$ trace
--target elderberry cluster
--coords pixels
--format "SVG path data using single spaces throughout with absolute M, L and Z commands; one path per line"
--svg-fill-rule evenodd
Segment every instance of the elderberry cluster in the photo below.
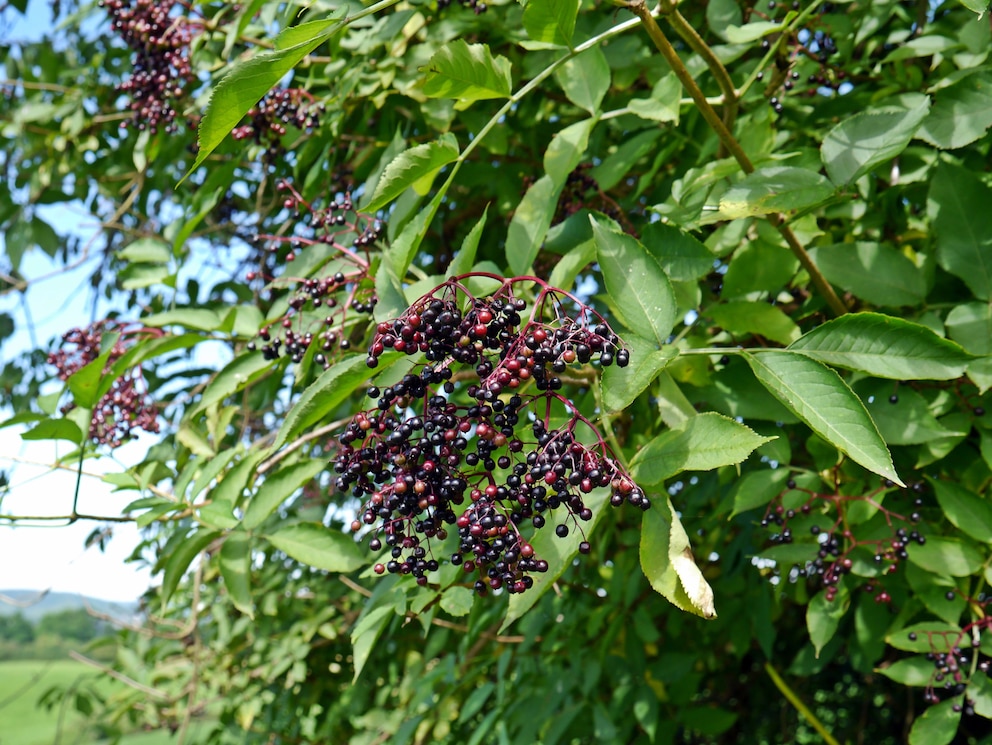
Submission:
M 582 209 L 594 209 L 622 223 L 626 222 L 625 214 L 618 204 L 601 189 L 597 180 L 589 174 L 593 163 L 582 163 L 569 173 L 559 199 L 553 223 L 561 222 Z
M 151 433 L 159 433 L 158 411 L 144 389 L 144 382 L 140 367 L 133 367 L 123 373 L 112 382 L 110 390 L 94 405 L 88 435 L 94 442 L 116 448 L 135 436 L 132 430 L 141 429 Z M 124 340 L 127 330 L 108 321 L 99 321 L 85 328 L 74 328 L 62 335 L 63 346 L 48 356 L 48 363 L 56 367 L 59 379 L 64 381 L 79 370 L 100 357 L 105 335 L 111 332 L 121 333 L 114 341 L 103 368 L 106 375 L 127 350 Z M 74 402 L 62 406 L 63 415 L 75 407 Z
M 479 15 L 486 12 L 488 8 L 487 4 L 481 0 L 459 0 L 462 6 L 472 9 L 475 14 Z M 453 0 L 437 0 L 437 5 L 439 12 L 447 8 L 451 5 Z
M 942 701 L 938 689 L 950 696 L 957 696 L 966 692 L 972 672 L 977 671 L 988 674 L 992 668 L 992 661 L 980 650 L 981 634 L 992 626 L 989 616 L 982 616 L 959 630 L 938 630 L 918 629 L 905 634 L 908 641 L 915 643 L 923 636 L 929 648 L 925 658 L 933 664 L 934 669 L 924 691 L 924 701 L 929 704 L 936 704 Z M 965 697 L 962 703 L 953 705 L 954 711 L 959 711 L 969 716 L 974 714 L 975 701 Z M 968 603 L 985 609 L 991 600 L 981 593 L 977 598 L 971 599 Z M 949 599 L 953 599 L 955 592 L 948 592 Z
M 276 359 L 284 355 L 299 364 L 315 342 L 320 348 L 313 354 L 313 361 L 325 369 L 330 366 L 330 360 L 338 351 L 351 349 L 350 330 L 356 326 L 349 321 L 350 313 L 370 316 L 377 303 L 373 279 L 369 274 L 371 252 L 382 238 L 383 226 L 380 220 L 357 212 L 350 194 L 339 195 L 322 208 L 311 205 L 287 182 L 281 181 L 277 187 L 288 194 L 283 205 L 298 217 L 308 214 L 307 222 L 292 235 L 258 235 L 253 238 L 262 251 L 259 270 L 247 273 L 248 282 L 266 281 L 265 291 L 286 287 L 291 288 L 287 311 L 280 319 L 260 330 L 261 345 L 251 342 L 248 349 L 260 348 L 266 359 Z M 301 264 L 304 274 L 319 274 L 308 278 L 289 276 L 289 269 Z
M 524 324 L 520 314 L 526 307 L 526 301 L 518 297 L 497 298 L 478 300 L 463 314 L 456 300 L 430 296 L 411 307 L 405 315 L 391 322 L 380 323 L 369 350 L 368 365 L 376 368 L 380 356 L 389 348 L 411 355 L 424 353 L 429 362 L 450 360 L 472 367 L 481 384 L 469 387 L 468 394 L 480 401 L 492 401 L 507 388 L 514 389 L 532 378 L 538 391 L 556 391 L 562 388 L 561 374 L 572 363 L 585 364 L 594 359 L 605 367 L 616 361 L 621 368 L 629 364 L 629 352 L 620 346 L 620 339 L 603 320 L 591 328 L 584 319 L 578 321 L 566 315 L 558 315 L 550 325 L 533 319 Z
M 574 317 L 567 314 L 557 291 L 544 287 L 526 320 L 527 301 L 513 294 L 513 279 L 488 298 L 473 298 L 453 279 L 413 304 L 401 318 L 379 324 L 369 350 L 368 365 L 376 368 L 388 348 L 408 355 L 423 354 L 426 360 L 389 387 L 367 390 L 377 407 L 357 415 L 339 438 L 340 450 L 334 462 L 338 487 L 365 504 L 353 528 L 372 527 L 370 549 L 390 548 L 390 561 L 376 565 L 375 571 L 412 575 L 421 586 L 439 565 L 430 541 L 444 540 L 453 529 L 458 539 L 449 561 L 478 576 L 473 585 L 480 594 L 499 588 L 521 594 L 533 585 L 532 574 L 548 571 L 548 563 L 535 554 L 528 535 L 554 521 L 556 536 L 564 537 L 594 516 L 583 498 L 597 488 L 609 488 L 614 506 L 627 502 L 647 510 L 650 501 L 616 462 L 596 430 L 559 391 L 566 367 L 590 363 L 627 365 L 630 355 L 604 320 L 584 305 Z M 580 424 L 591 428 L 596 443 L 587 445 L 576 435 Z M 565 409 L 562 424 L 552 426 L 552 410 Z M 578 546 L 586 554 L 591 547 L 584 539 Z
M 280 141 L 290 126 L 309 133 L 319 126 L 320 117 L 325 111 L 324 104 L 315 102 L 312 95 L 307 90 L 287 88 L 271 91 L 247 112 L 248 122 L 232 130 L 232 137 L 237 140 L 252 138 L 257 144 L 266 145 L 265 159 L 269 162 L 273 162 L 285 152 Z
M 132 75 L 117 87 L 131 98 L 129 107 L 132 112 L 131 124 L 139 130 L 147 129 L 154 133 L 162 125 L 169 134 L 177 130 L 175 103 L 196 79 L 189 58 L 189 44 L 202 27 L 173 10 L 183 5 L 177 0 L 100 0 L 99 5 L 109 13 L 112 27 L 134 53 Z
M 768 540 L 773 544 L 790 544 L 800 539 L 793 529 L 794 525 L 811 536 L 817 547 L 815 558 L 802 564 L 793 565 L 790 571 L 792 581 L 807 577 L 817 580 L 825 589 L 825 596 L 828 601 L 836 597 L 840 580 L 854 570 L 856 557 L 869 549 L 871 561 L 880 568 L 880 577 L 895 573 L 902 562 L 908 559 L 908 546 L 914 544 L 925 545 L 926 539 L 918 530 L 894 525 L 897 521 L 916 525 L 922 517 L 915 510 L 907 518 L 882 506 L 879 495 L 895 485 L 886 480 L 881 488 L 864 495 L 821 494 L 812 490 L 799 488 L 793 479 L 787 482 L 787 491 L 779 494 L 769 507 L 761 522 L 761 527 L 769 527 L 775 530 Z M 877 508 L 881 519 L 892 531 L 890 536 L 879 538 L 858 538 L 856 526 L 849 523 L 848 514 L 851 504 L 865 502 Z M 863 589 L 873 595 L 876 602 L 885 604 L 892 601 L 879 578 L 865 584 Z M 787 492 L 806 494 L 804 501 L 799 505 L 787 507 L 783 502 Z M 916 494 L 913 500 L 914 509 L 922 504 L 922 484 L 914 484 L 911 488 Z M 829 524 L 825 528 L 821 522 L 825 519 Z

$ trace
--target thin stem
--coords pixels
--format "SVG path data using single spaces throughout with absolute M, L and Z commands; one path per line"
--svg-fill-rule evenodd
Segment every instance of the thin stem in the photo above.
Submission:
M 848 308 L 835 292 L 833 288 L 820 271 L 793 231 L 786 223 L 783 214 L 769 215 L 769 220 L 782 236 L 792 252 L 809 275 L 814 285 L 827 302 L 834 314 L 838 316 L 843 315 L 848 312 Z
M 656 22 L 645 0 L 630 0 L 627 6 L 640 20 L 651 39 L 693 100 L 704 119 L 715 132 L 723 145 L 739 164 L 745 173 L 754 172 L 754 166 L 736 139 L 710 104 L 681 60 L 678 54 Z
M 747 154 L 708 101 L 647 7 L 646 0 L 629 0 L 627 7 L 639 18 L 652 41 L 665 59 L 695 103 L 704 119 L 716 134 L 722 145 L 736 160 L 745 174 L 753 173 L 755 169 Z M 811 281 L 837 316 L 847 313 L 847 308 L 802 246 L 794 232 L 787 225 L 783 215 L 771 215 L 768 219 L 783 237 L 790 249 L 810 275 Z
M 279 462 L 298 449 L 307 443 L 324 435 L 335 431 L 340 427 L 349 422 L 350 418 L 336 421 L 320 427 L 295 440 L 289 444 L 282 450 L 265 461 L 257 467 L 256 473 L 260 475 L 266 472 Z
M 738 109 L 738 95 L 728 71 L 710 47 L 680 13 L 674 0 L 661 0 L 660 7 L 662 15 L 666 17 L 672 27 L 687 44 L 704 60 L 715 79 L 723 94 L 723 122 L 728 130 L 732 130 Z
M 764 669 L 778 689 L 800 715 L 804 717 L 809 723 L 821 736 L 828 745 L 839 745 L 838 741 L 834 738 L 824 725 L 802 701 L 798 696 L 789 686 L 770 663 L 764 663 Z
M 145 685 L 127 676 L 108 666 L 102 664 L 74 650 L 70 650 L 69 656 L 76 660 L 97 670 L 123 683 L 127 686 L 154 698 L 162 700 L 171 700 L 169 694 Z

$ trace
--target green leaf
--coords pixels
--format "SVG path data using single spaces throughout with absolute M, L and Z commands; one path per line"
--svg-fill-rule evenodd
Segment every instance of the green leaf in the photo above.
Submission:
M 986 69 L 978 71 L 935 93 L 933 105 L 916 136 L 938 148 L 945 149 L 954 149 L 966 146 L 982 138 L 992 124 L 992 71 Z
M 814 248 L 809 251 L 810 257 L 830 282 L 874 305 L 896 307 L 921 304 L 926 294 L 926 286 L 923 274 L 906 256 L 887 245 L 867 242 L 855 242 Z
M 556 70 L 555 76 L 570 101 L 577 106 L 596 116 L 603 98 L 610 87 L 611 78 L 610 67 L 603 52 L 599 46 L 594 46 L 566 62 Z
M 633 98 L 628 103 L 628 110 L 642 119 L 660 122 L 671 122 L 678 124 L 680 116 L 682 86 L 675 73 L 669 73 L 659 79 L 653 88 L 650 98 Z
M 950 273 L 962 279 L 977 298 L 984 300 L 992 299 L 992 212 L 987 208 L 992 201 L 992 190 L 969 170 L 941 161 L 932 180 L 926 209 L 933 223 L 933 229 L 936 234 L 937 258 L 941 266 Z
M 580 163 L 587 147 L 589 136 L 598 119 L 594 117 L 585 119 L 568 126 L 556 133 L 549 144 L 544 156 L 544 165 L 546 173 L 552 178 L 556 190 L 563 187 L 569 175 Z
M 653 381 L 659 372 L 673 359 L 678 355 L 678 350 L 672 346 L 667 346 L 659 350 L 653 342 L 646 341 L 635 335 L 625 337 L 624 343 L 630 354 L 630 362 L 627 367 L 621 368 L 615 364 L 604 369 L 601 380 L 604 407 L 609 412 L 621 411 L 629 406 Z
M 971 677 L 967 689 L 966 694 L 967 698 L 973 701 L 975 713 L 987 719 L 992 719 L 992 681 L 990 681 L 986 673 L 977 670 Z
M 734 0 L 712 0 L 706 4 L 706 16 L 707 22 L 714 34 L 724 41 L 728 41 L 726 33 L 728 28 L 741 26 L 743 13 L 740 4 Z
M 920 103 L 910 109 L 891 107 L 882 107 L 857 114 L 846 119 L 832 129 L 825 137 L 821 147 L 821 157 L 831 180 L 838 185 L 851 183 L 877 166 L 899 155 L 907 146 L 929 111 L 929 98 L 921 97 Z
M 68 419 L 49 419 L 40 422 L 31 429 L 21 434 L 21 439 L 30 441 L 39 440 L 65 440 L 78 445 L 83 442 L 84 435 L 80 427 L 74 422 Z
M 775 497 L 785 489 L 789 476 L 789 471 L 785 468 L 777 468 L 750 472 L 737 481 L 733 489 L 733 511 L 730 517 L 760 507 L 766 507 L 771 501 Z
M 721 214 L 730 219 L 763 215 L 771 213 L 795 211 L 821 203 L 833 195 L 835 187 L 822 175 L 806 168 L 778 166 L 757 169 L 722 194 L 719 204 Z
M 488 210 L 487 204 L 482 215 L 464 239 L 460 249 L 449 265 L 447 275 L 449 277 L 457 276 L 470 271 L 475 262 L 478 246 L 486 223 Z
M 907 547 L 909 560 L 918 566 L 933 573 L 958 577 L 966 577 L 980 572 L 985 560 L 983 554 L 969 539 L 927 535 L 927 542 L 923 545 L 912 543 Z
M 811 642 L 814 648 L 816 657 L 818 657 L 828 642 L 833 638 L 841 619 L 846 613 L 850 605 L 850 594 L 844 585 L 840 583 L 836 597 L 832 600 L 828 600 L 826 596 L 826 590 L 821 590 L 809 603 L 807 607 L 806 620 Z
M 274 443 L 274 448 L 278 449 L 288 441 L 323 419 L 343 402 L 352 397 L 356 389 L 371 376 L 386 369 L 404 355 L 397 353 L 389 353 L 380 357 L 379 366 L 373 371 L 368 368 L 365 355 L 357 355 L 345 358 L 326 370 L 306 389 L 286 416 Z
M 198 131 L 198 149 L 196 159 L 184 178 L 201 165 L 236 126 L 252 107 L 306 56 L 346 25 L 346 19 L 328 19 L 309 22 L 288 28 L 273 40 L 274 49 L 238 63 L 217 85 L 210 98 Z M 346 11 L 344 7 L 334 11 L 342 16 Z
M 515 211 L 507 231 L 506 248 L 506 256 L 509 267 L 514 274 L 519 275 L 527 274 L 540 249 L 555 213 L 560 189 L 556 188 L 553 179 L 547 175 L 540 178 L 530 186 Z
M 125 266 L 116 276 L 123 290 L 133 290 L 146 288 L 158 284 L 169 284 L 170 277 L 174 285 L 174 277 L 166 266 L 158 264 L 147 264 L 133 263 Z
M 710 307 L 705 314 L 717 325 L 736 336 L 758 335 L 782 344 L 788 344 L 798 339 L 801 333 L 797 325 L 779 308 L 764 302 L 734 301 Z
M 394 617 L 403 614 L 406 607 L 406 594 L 396 589 L 397 576 L 389 575 L 378 582 L 371 596 L 364 604 L 362 611 L 351 632 L 351 640 L 353 645 L 354 671 L 353 681 L 359 677 L 376 641 Z
M 989 8 L 989 4 L 988 0 L 960 0 L 961 4 L 965 7 L 974 12 L 981 18 L 988 9 Z
M 229 530 L 235 528 L 238 524 L 238 520 L 233 513 L 234 506 L 232 502 L 219 500 L 214 500 L 199 507 L 197 511 L 200 522 L 207 527 L 223 529 Z M 208 466 L 213 464 L 208 462 Z
M 401 153 L 389 163 L 378 182 L 372 199 L 364 209 L 369 213 L 373 213 L 387 206 L 412 186 L 421 194 L 425 194 L 438 171 L 444 166 L 456 160 L 459 155 L 458 142 L 452 133 L 445 133 L 437 140 L 416 146 Z
M 742 462 L 759 446 L 776 438 L 759 436 L 746 426 L 713 411 L 688 418 L 682 427 L 664 432 L 642 448 L 631 461 L 631 467 L 635 480 L 644 485 L 655 485 L 682 471 L 705 471 Z
M 962 532 L 981 542 L 992 543 L 992 503 L 976 495 L 963 487 L 948 481 L 931 480 L 935 494 L 942 511 L 949 521 Z
M 597 247 L 594 240 L 589 239 L 570 249 L 555 266 L 549 278 L 550 286 L 568 289 L 572 288 L 578 275 L 587 267 L 596 261 Z
M 956 589 L 956 580 L 946 575 L 939 575 L 925 570 L 910 562 L 906 562 L 905 575 L 911 591 L 934 616 L 949 624 L 957 624 L 967 606 L 967 599 L 955 591 L 952 599 L 948 600 L 948 592 Z
M 594 236 L 597 243 L 599 262 L 607 290 L 624 325 L 642 337 L 653 340 L 659 348 L 665 344 L 674 326 L 677 309 L 671 283 L 658 263 L 634 237 L 614 230 L 590 215 Z
M 74 403 L 78 406 L 87 409 L 92 409 L 100 399 L 99 389 L 101 381 L 104 377 L 104 370 L 118 338 L 117 334 L 105 335 L 101 343 L 103 350 L 98 357 L 88 363 L 69 376 L 66 383 L 72 395 Z
M 522 15 L 522 23 L 528 35 L 533 41 L 562 46 L 569 46 L 574 32 L 579 5 L 579 0 L 536 0 L 527 4 Z
M 696 281 L 713 270 L 716 258 L 706 246 L 694 237 L 676 226 L 659 222 L 647 224 L 642 232 L 641 240 L 644 247 L 659 263 L 669 278 L 674 281 Z
M 905 445 L 920 444 L 939 439 L 956 436 L 963 436 L 967 432 L 956 432 L 946 428 L 932 414 L 925 398 L 910 388 L 905 388 L 900 391 L 894 404 L 890 399 L 893 391 L 893 384 L 875 380 L 862 380 L 855 385 L 854 390 L 863 401 L 885 442 L 891 445 Z
M 783 26 L 779 23 L 767 21 L 756 21 L 741 26 L 729 25 L 724 28 L 723 34 L 729 43 L 734 44 L 745 44 L 781 30 Z
M 987 355 L 992 354 L 992 304 L 986 303 L 971 302 L 957 305 L 951 309 L 945 320 L 945 325 L 948 335 L 968 351 L 976 355 Z M 981 363 L 980 359 L 969 364 L 969 371 L 976 362 Z
M 919 655 L 897 661 L 884 667 L 876 668 L 877 672 L 900 684 L 915 687 L 925 687 L 932 684 L 935 672 L 934 663 L 923 655 Z
M 579 543 L 587 538 L 593 531 L 608 506 L 609 489 L 597 489 L 583 497 L 584 505 L 594 513 L 592 519 L 581 523 L 582 530 L 573 527 L 564 538 L 558 537 L 549 525 L 547 529 L 536 531 L 530 540 L 534 550 L 534 557 L 548 561 L 549 571 L 533 575 L 534 585 L 525 593 L 510 595 L 507 613 L 499 630 L 504 631 L 515 621 L 523 616 L 554 584 L 578 554 Z
M 470 612 L 475 598 L 475 594 L 471 588 L 460 586 L 452 586 L 445 589 L 441 596 L 439 603 L 441 609 L 450 615 L 457 617 L 465 616 Z
M 596 180 L 601 190 L 605 192 L 610 190 L 626 177 L 635 164 L 656 149 L 658 140 L 662 134 L 662 128 L 653 127 L 626 138 L 617 146 L 616 151 L 609 155 L 598 165 L 590 171 L 590 176 Z
M 109 390 L 114 380 L 122 375 L 128 370 L 146 361 L 180 349 L 187 349 L 206 340 L 205 336 L 197 334 L 166 334 L 159 337 L 143 338 L 123 354 L 113 365 L 98 389 L 98 393 L 101 397 Z M 146 319 L 142 317 L 141 322 L 147 326 Z
M 240 531 L 229 534 L 221 547 L 219 558 L 219 567 L 228 595 L 235 607 L 250 618 L 254 617 L 254 610 L 251 593 L 250 584 L 251 550 L 249 535 Z
M 236 464 L 219 476 L 219 483 L 210 490 L 210 498 L 217 501 L 228 502 L 238 506 L 242 500 L 244 491 L 250 479 L 254 477 L 256 468 L 263 456 L 263 452 L 258 451 L 248 453 Z
M 962 696 L 959 695 L 928 707 L 923 714 L 915 719 L 911 728 L 908 741 L 909 745 L 947 745 L 954 740 L 962 715 L 961 706 Z
M 363 567 L 367 562 L 367 558 L 352 538 L 339 531 L 327 527 L 319 523 L 300 523 L 284 527 L 271 534 L 265 535 L 266 540 L 276 548 L 292 558 L 310 566 L 330 572 L 348 573 Z
M 165 569 L 162 585 L 160 590 L 163 608 L 165 607 L 193 560 L 222 534 L 218 530 L 197 529 L 180 541 L 166 560 Z
M 289 496 L 302 486 L 310 481 L 328 465 L 322 459 L 314 459 L 293 464 L 267 476 L 247 505 L 242 522 L 246 529 L 253 530 L 263 523 L 278 507 Z
M 940 337 L 927 327 L 891 316 L 873 313 L 851 313 L 824 323 L 806 334 L 789 346 L 790 350 L 799 352 L 830 365 L 863 372 L 876 377 L 900 380 L 951 380 L 961 377 L 972 358 L 960 345 Z
M 431 58 L 426 68 L 427 74 L 423 87 L 424 94 L 433 98 L 453 98 L 468 101 L 510 97 L 512 90 L 511 66 L 508 59 L 502 56 L 493 57 L 488 46 L 484 44 L 469 44 L 461 39 L 456 39 L 438 50 Z
M 119 258 L 130 262 L 167 263 L 172 259 L 172 248 L 167 242 L 154 238 L 140 238 L 116 253 Z
M 745 357 L 756 377 L 766 389 L 821 437 L 864 467 L 900 485 L 904 485 L 895 471 L 886 446 L 863 404 L 836 372 L 809 357 L 789 351 L 769 351 L 755 354 L 745 353 Z
M 955 624 L 929 621 L 907 626 L 886 636 L 885 640 L 887 644 L 899 650 L 913 652 L 934 652 L 945 653 L 960 645 L 963 635 L 959 626 Z M 931 673 L 933 671 L 931 661 Z
M 216 375 L 205 388 L 200 400 L 189 415 L 195 415 L 215 403 L 219 402 L 257 380 L 269 371 L 275 364 L 275 360 L 266 360 L 261 353 L 251 353 L 237 357 Z
M 979 393 L 983 394 L 990 388 L 992 388 L 992 357 L 987 356 L 975 360 L 969 364 L 967 373 L 972 382 L 977 386 Z
M 642 569 L 652 588 L 679 609 L 693 613 L 707 619 L 716 618 L 713 591 L 696 565 L 687 534 L 669 498 L 665 497 L 661 499 L 655 498 L 651 509 L 644 513 L 640 544 L 640 561 Z
M 736 251 L 724 277 L 721 298 L 725 300 L 740 298 L 755 292 L 767 292 L 774 297 L 787 287 L 799 268 L 799 262 L 788 249 L 763 240 L 759 239 L 747 242 Z
M 174 325 L 206 331 L 216 331 L 222 326 L 223 316 L 219 311 L 212 309 L 187 307 L 167 311 L 142 317 L 141 322 L 147 326 L 156 328 Z

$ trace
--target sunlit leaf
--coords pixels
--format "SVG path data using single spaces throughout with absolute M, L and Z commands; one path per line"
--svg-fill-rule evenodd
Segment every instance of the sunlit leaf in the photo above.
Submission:
M 426 68 L 426 76 L 422 91 L 428 96 L 438 98 L 453 98 L 470 101 L 485 99 L 510 97 L 512 87 L 510 63 L 504 56 L 493 57 L 488 46 L 484 44 L 469 44 L 461 39 L 456 39 L 438 50 L 431 58 Z
M 895 471 L 887 448 L 864 405 L 835 371 L 804 355 L 785 351 L 769 351 L 756 354 L 746 354 L 745 358 L 762 385 L 815 432 L 864 467 L 901 485 L 901 481 Z

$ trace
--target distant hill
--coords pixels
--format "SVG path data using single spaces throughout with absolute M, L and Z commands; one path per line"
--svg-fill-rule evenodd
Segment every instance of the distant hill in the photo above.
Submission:
M 108 615 L 123 620 L 131 619 L 137 614 L 138 603 L 120 603 L 93 598 L 74 593 L 56 592 L 45 592 L 34 590 L 0 590 L 0 615 L 14 614 L 20 612 L 24 617 L 33 622 L 48 614 L 62 611 L 88 607 L 97 613 Z

